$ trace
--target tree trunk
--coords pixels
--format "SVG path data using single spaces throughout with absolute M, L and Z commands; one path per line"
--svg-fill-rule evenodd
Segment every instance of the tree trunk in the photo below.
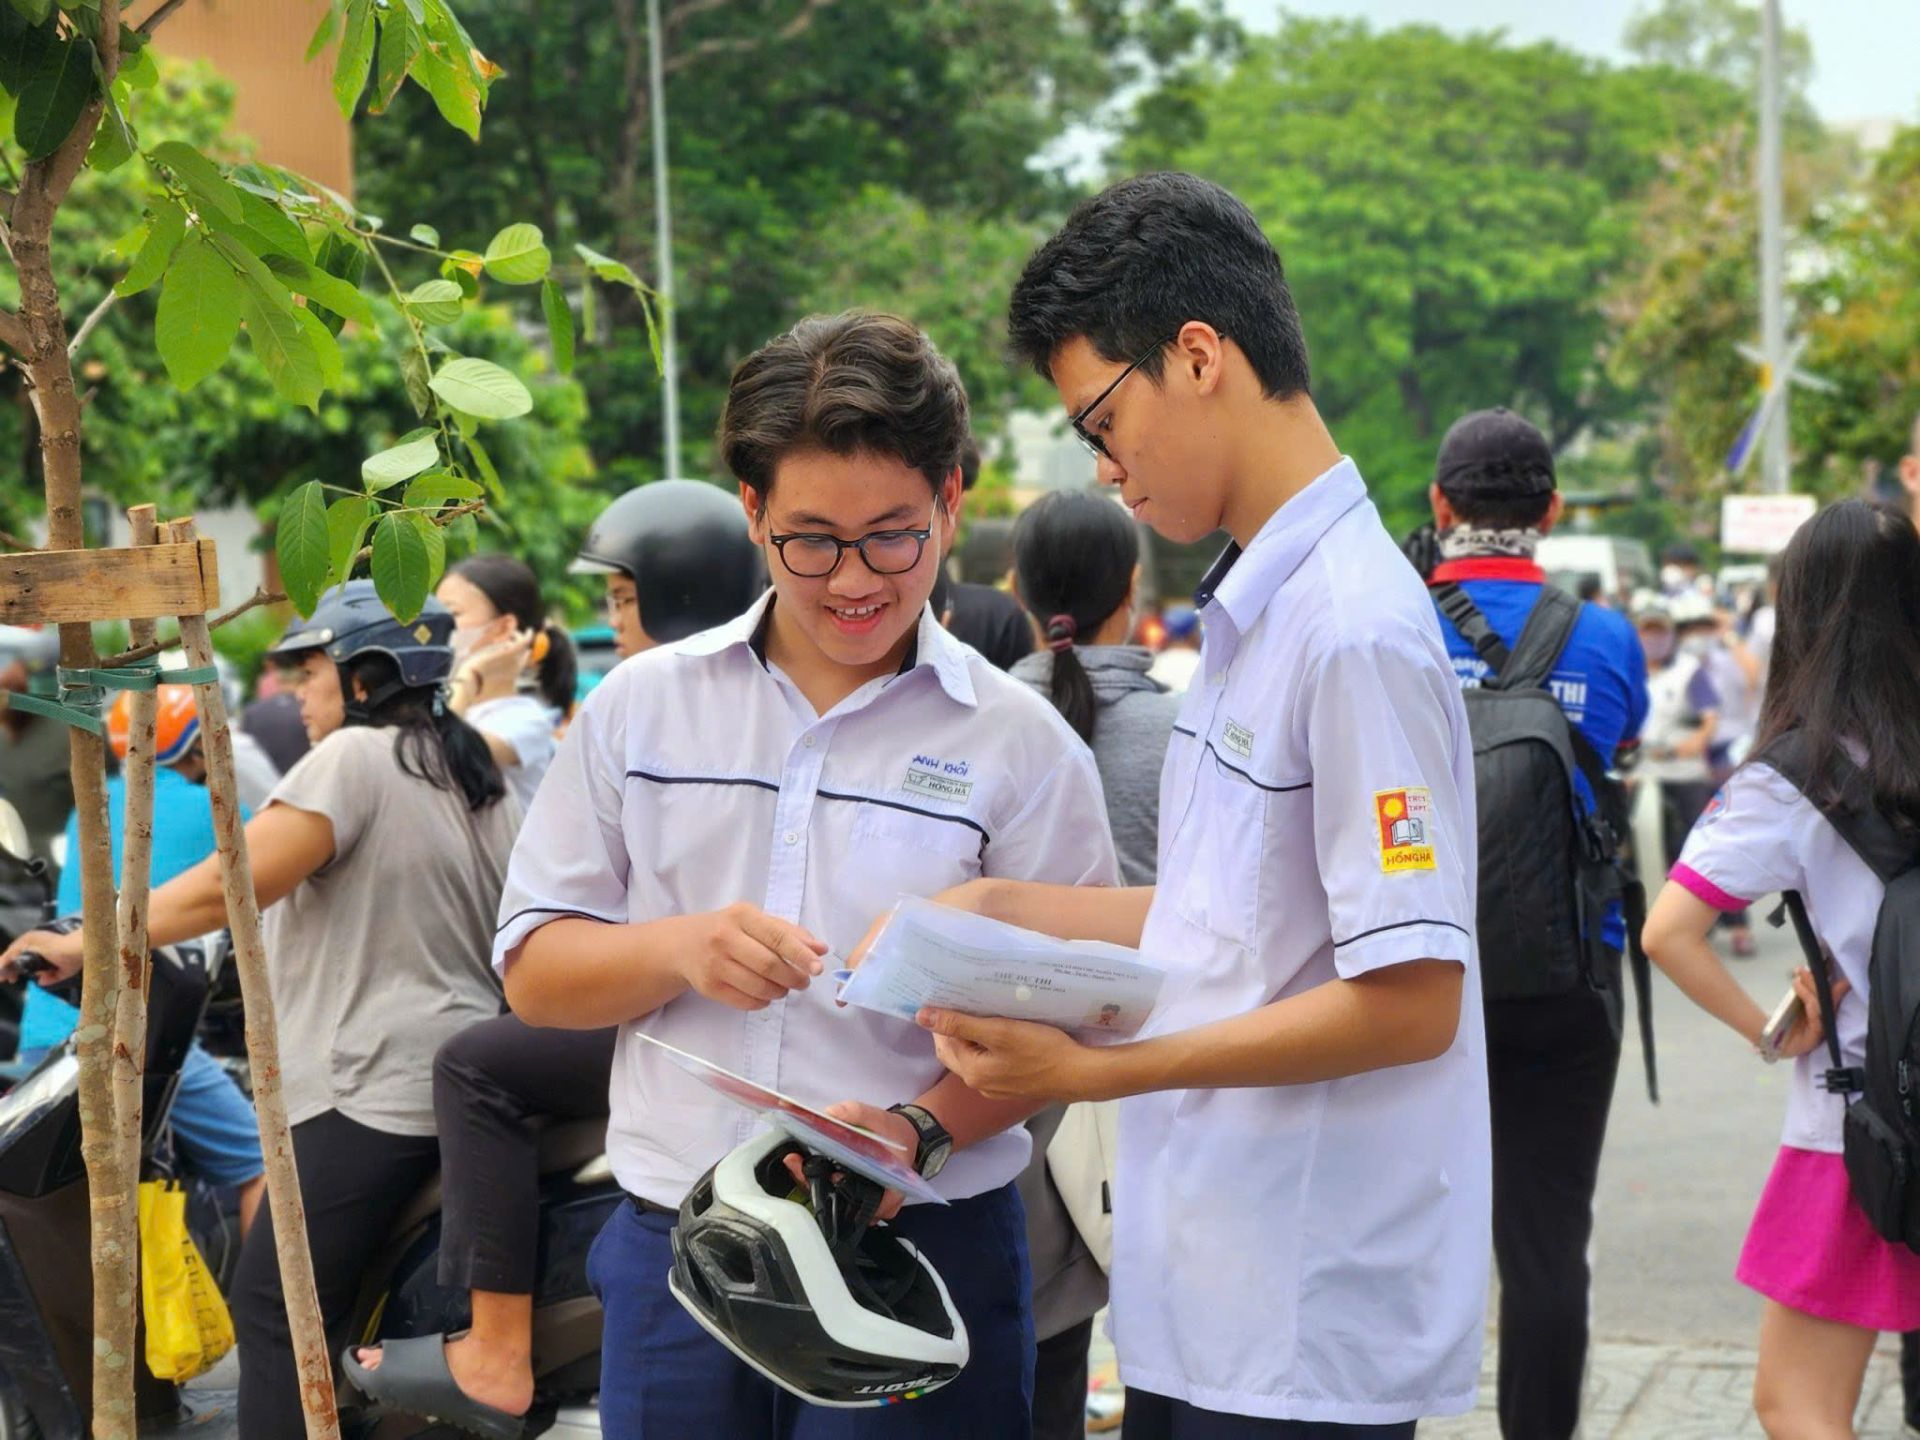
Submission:
M 143 1082 L 146 1051 L 148 964 L 148 908 L 153 830 L 157 695 L 151 691 L 135 691 L 130 694 L 129 748 L 124 768 L 125 792 L 120 892 L 117 919 L 120 971 L 111 1050 L 114 1123 L 124 1187 L 138 1186 L 143 1113 Z M 128 511 L 134 545 L 153 545 L 157 535 L 154 505 L 141 505 Z M 156 626 L 150 620 L 129 622 L 132 644 L 153 641 Z
M 118 988 L 118 945 L 102 740 L 76 727 L 69 740 L 80 853 L 68 862 L 81 865 L 84 943 L 82 1012 L 76 1036 L 82 1141 L 90 1188 L 95 1346 L 91 1389 L 94 1433 L 98 1440 L 134 1440 L 133 1353 L 137 1300 L 137 1206 L 116 1142 L 110 1058 Z M 81 409 L 74 387 L 59 296 L 51 265 L 50 240 L 54 214 L 82 164 L 101 113 L 101 100 L 90 103 L 66 141 L 50 156 L 27 167 L 12 208 L 9 240 L 21 291 L 20 318 L 28 340 L 26 361 L 39 428 L 51 548 L 84 548 L 81 509 Z M 90 625 L 60 625 L 61 663 L 66 668 L 89 669 L 96 661 Z M 118 42 L 119 0 L 102 0 L 102 22 Z
M 229 923 L 246 1012 L 246 1037 L 278 1258 L 298 1372 L 308 1440 L 339 1440 L 330 1356 L 321 1319 L 282 1087 L 275 1012 L 268 978 L 255 888 L 237 798 L 232 743 L 218 682 L 195 685 L 205 744 L 209 789 Z M 203 616 L 180 616 L 181 637 L 192 667 L 212 666 L 214 658 L 207 618 Z M 178 544 L 197 539 L 193 521 L 173 522 L 170 537 Z

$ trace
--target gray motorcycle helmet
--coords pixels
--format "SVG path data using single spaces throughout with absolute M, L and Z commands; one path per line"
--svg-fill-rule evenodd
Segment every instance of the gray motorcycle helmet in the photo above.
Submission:
M 318 650 L 341 667 L 364 655 L 377 653 L 392 659 L 398 671 L 398 681 L 362 702 L 353 701 L 343 673 L 349 723 L 365 723 L 370 713 L 400 689 L 435 687 L 445 682 L 453 669 L 453 653 L 450 641 L 455 622 L 451 613 L 437 598 L 429 597 L 419 615 L 404 625 L 392 615 L 378 597 L 372 580 L 358 578 L 326 591 L 310 618 L 296 617 L 265 658 L 273 662 L 297 662 L 303 655 Z
M 652 639 L 664 644 L 728 622 L 749 608 L 766 587 L 765 568 L 738 499 L 722 488 L 701 481 L 661 480 L 632 489 L 611 503 L 594 521 L 570 569 L 572 574 L 626 574 L 636 585 L 641 625 Z

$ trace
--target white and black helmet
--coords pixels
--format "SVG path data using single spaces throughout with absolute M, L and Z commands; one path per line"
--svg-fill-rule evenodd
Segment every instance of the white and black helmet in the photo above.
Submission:
M 918 1398 L 954 1380 L 969 1359 L 968 1333 L 939 1275 L 911 1243 L 869 1222 L 882 1194 L 880 1186 L 859 1177 L 827 1178 L 834 1165 L 780 1132 L 768 1130 L 730 1152 L 702 1177 L 682 1203 L 672 1239 L 674 1261 L 668 1285 L 675 1297 L 711 1335 L 768 1379 L 810 1403 L 841 1408 L 880 1406 Z M 806 1161 L 813 1203 L 793 1200 L 794 1182 L 784 1161 L 797 1154 Z

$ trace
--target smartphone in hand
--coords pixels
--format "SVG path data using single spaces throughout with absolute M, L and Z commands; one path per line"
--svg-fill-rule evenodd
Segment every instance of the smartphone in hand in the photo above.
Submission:
M 1788 1036 L 1804 1017 L 1804 1005 L 1799 995 L 1791 988 L 1771 1014 L 1760 1036 L 1758 1047 L 1761 1058 L 1768 1064 L 1776 1063 L 1781 1057 L 1780 1048 Z

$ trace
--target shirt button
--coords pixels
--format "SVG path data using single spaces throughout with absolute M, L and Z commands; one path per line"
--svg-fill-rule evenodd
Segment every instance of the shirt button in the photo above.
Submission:
M 797 844 L 799 836 L 796 831 L 790 831 L 786 832 L 783 838 L 785 843 L 790 846 Z
M 810 749 L 815 747 L 816 743 L 816 736 L 809 734 L 803 738 L 803 745 Z

